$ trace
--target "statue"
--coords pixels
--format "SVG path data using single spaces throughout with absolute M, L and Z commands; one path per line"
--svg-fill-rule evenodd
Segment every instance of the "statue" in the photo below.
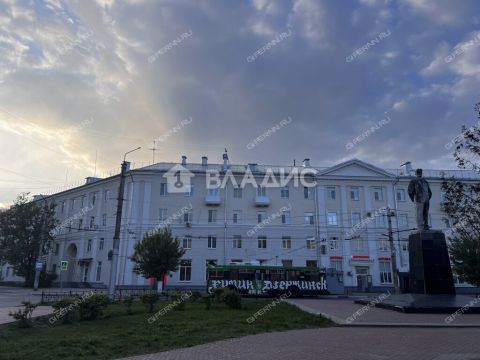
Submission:
M 408 193 L 411 201 L 415 203 L 416 211 L 416 215 L 417 229 L 420 231 L 430 230 L 428 215 L 429 213 L 429 205 L 432 194 L 429 184 L 422 176 L 424 171 L 421 169 L 417 169 L 415 173 L 417 178 L 412 179 L 408 187 Z

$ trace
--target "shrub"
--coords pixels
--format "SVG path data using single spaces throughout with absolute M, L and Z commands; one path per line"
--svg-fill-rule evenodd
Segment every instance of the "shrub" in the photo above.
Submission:
M 156 292 L 147 292 L 143 294 L 140 296 L 142 302 L 149 305 L 149 310 L 148 310 L 150 313 L 154 311 L 154 306 L 157 301 L 158 303 L 159 298 L 159 294 Z
M 81 298 L 79 304 L 79 312 L 81 320 L 96 320 L 99 316 L 103 315 L 103 311 L 107 306 L 110 302 L 110 298 L 106 295 L 102 294 L 95 294 L 88 297 Z
M 34 304 L 29 301 L 25 301 L 21 303 L 24 307 L 24 309 L 19 309 L 18 311 L 14 312 L 9 312 L 9 316 L 12 316 L 14 319 L 19 321 L 18 326 L 22 328 L 27 328 L 31 326 L 31 318 L 33 311 L 38 305 Z
M 210 310 L 211 306 L 212 295 L 208 293 L 203 293 L 201 296 L 203 301 L 205 305 L 206 310 Z
M 237 291 L 231 290 L 226 290 L 222 293 L 221 298 L 222 302 L 224 302 L 229 308 L 234 309 L 240 309 L 241 307 L 241 297 Z
M 129 296 L 124 299 L 123 302 L 126 308 L 126 311 L 127 315 L 131 315 L 133 314 L 132 307 L 134 299 L 134 297 L 133 296 Z
M 197 290 L 193 290 L 191 293 L 190 300 L 191 302 L 195 302 L 202 298 L 202 294 L 201 292 Z
M 52 307 L 55 309 L 54 316 L 50 318 L 50 322 L 53 326 L 53 323 L 60 319 L 63 319 L 63 323 L 67 324 L 71 322 L 76 319 L 78 312 L 78 305 L 81 300 L 77 297 L 66 297 L 52 304 Z
M 216 302 L 219 303 L 222 301 L 221 299 L 223 292 L 227 290 L 226 288 L 216 287 L 218 288 L 214 288 L 213 291 L 214 297 Z
M 175 307 L 174 305 L 173 310 L 178 310 L 180 311 L 185 309 L 186 305 L 186 299 L 183 297 L 181 292 L 175 292 L 170 296 L 170 300 L 174 302 L 175 302 Z

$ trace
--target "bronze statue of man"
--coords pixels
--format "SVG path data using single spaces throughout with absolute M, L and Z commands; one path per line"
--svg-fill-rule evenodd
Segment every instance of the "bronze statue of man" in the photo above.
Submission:
M 409 185 L 408 189 L 408 193 L 411 201 L 415 203 L 416 215 L 417 229 L 421 231 L 427 230 L 430 228 L 429 223 L 429 205 L 432 194 L 429 184 L 426 179 L 423 178 L 423 169 L 417 169 L 415 173 L 417 178 L 412 179 Z

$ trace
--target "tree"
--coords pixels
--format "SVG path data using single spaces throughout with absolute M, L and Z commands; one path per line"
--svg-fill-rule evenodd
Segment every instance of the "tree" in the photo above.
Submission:
M 454 271 L 468 282 L 474 285 L 480 286 L 480 182 L 474 183 L 467 183 L 453 178 L 443 180 L 442 188 L 445 193 L 444 209 L 451 222 L 452 230 L 449 238 L 450 242 L 449 247 L 450 253 L 453 259 L 453 265 Z M 462 127 L 462 133 L 453 140 L 455 161 L 460 169 L 469 170 L 480 175 L 480 121 L 477 126 L 473 126 L 469 128 Z M 480 115 L 480 102 L 475 107 L 475 111 Z
M 143 239 L 134 246 L 134 253 L 131 259 L 135 264 L 133 271 L 144 276 L 146 278 L 153 277 L 162 282 L 164 276 L 170 272 L 177 271 L 179 266 L 181 257 L 185 254 L 185 250 L 180 245 L 178 238 L 173 238 L 170 228 L 165 228 L 159 230 L 152 234 L 146 234 Z
M 30 201 L 26 193 L 18 196 L 13 205 L 7 210 L 0 213 L 0 262 L 6 262 L 11 265 L 16 274 L 24 278 L 26 287 L 32 285 L 34 280 L 36 259 L 50 250 L 51 244 L 53 239 L 50 231 L 55 227 L 56 221 L 54 217 L 54 211 L 55 205 L 51 203 L 36 201 Z M 42 244 L 42 249 L 41 254 L 39 254 L 40 244 Z

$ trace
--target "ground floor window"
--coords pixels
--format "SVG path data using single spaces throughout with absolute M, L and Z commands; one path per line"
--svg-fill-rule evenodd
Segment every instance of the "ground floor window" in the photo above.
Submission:
M 102 263 L 101 261 L 98 261 L 97 266 L 96 276 L 96 280 L 97 282 L 100 281 L 101 277 Z
M 379 262 L 380 272 L 380 280 L 382 284 L 391 284 L 392 282 L 392 278 L 391 265 L 390 261 L 381 261 Z
M 190 260 L 181 260 L 180 265 L 180 281 L 191 281 L 191 275 L 192 265 L 192 261 Z

